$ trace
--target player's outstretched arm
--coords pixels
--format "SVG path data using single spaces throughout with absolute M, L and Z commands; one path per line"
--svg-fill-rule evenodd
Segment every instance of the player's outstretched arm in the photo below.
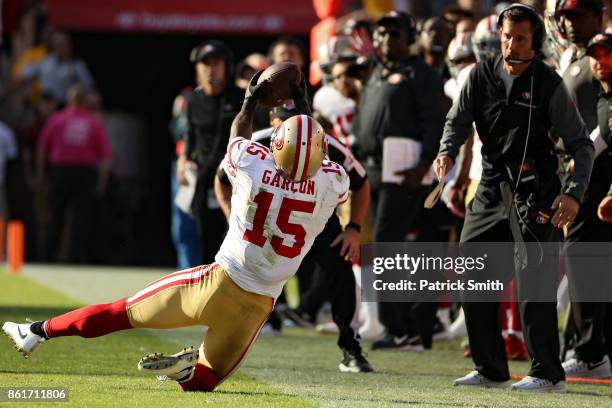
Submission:
M 252 77 L 245 92 L 245 97 L 240 111 L 233 120 L 230 132 L 230 140 L 239 136 L 250 140 L 252 132 L 252 123 L 255 109 L 257 105 L 258 96 L 262 94 L 267 86 L 269 86 L 269 81 L 264 81 L 259 84 L 256 83 L 264 70 L 260 70 Z

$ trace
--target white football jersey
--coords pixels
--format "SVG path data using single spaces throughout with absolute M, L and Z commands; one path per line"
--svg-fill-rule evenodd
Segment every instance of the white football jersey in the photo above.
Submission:
M 350 145 L 350 139 L 352 132 L 352 121 L 355 114 L 356 106 L 354 101 L 344 96 L 331 85 L 325 85 L 314 94 L 313 101 L 313 109 L 317 111 L 333 125 L 334 132 L 334 136 L 340 140 L 346 145 Z
M 312 178 L 300 183 L 284 179 L 276 170 L 272 154 L 266 146 L 243 138 L 236 138 L 231 141 L 223 166 L 233 186 L 229 227 L 227 235 L 216 257 L 216 261 L 225 269 L 234 282 L 245 290 L 275 298 L 279 296 L 287 279 L 295 274 L 302 260 L 310 249 L 316 237 L 322 230 L 337 206 L 348 199 L 349 179 L 344 169 L 335 162 L 324 160 L 320 169 Z

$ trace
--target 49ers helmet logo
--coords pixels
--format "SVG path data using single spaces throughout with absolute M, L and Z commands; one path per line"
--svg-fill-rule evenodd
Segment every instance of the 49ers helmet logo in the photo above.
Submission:
M 278 126 L 280 127 L 276 129 L 274 136 L 273 145 L 274 149 L 279 150 L 283 149 L 284 143 L 284 130 L 283 126 Z

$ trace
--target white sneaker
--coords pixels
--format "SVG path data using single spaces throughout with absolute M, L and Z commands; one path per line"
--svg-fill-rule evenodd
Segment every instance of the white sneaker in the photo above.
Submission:
M 328 321 L 328 322 L 320 324 L 318 324 L 315 328 L 317 332 L 325 334 L 337 334 L 339 333 L 339 329 L 335 322 L 333 321 Z
M 582 360 L 575 358 L 568 360 L 562 364 L 566 377 L 573 377 L 597 379 L 606 379 L 612 377 L 611 366 L 608 355 L 605 355 L 603 359 L 596 363 L 588 363 Z
M 145 372 L 155 374 L 162 383 L 169 379 L 175 380 L 180 382 L 190 380 L 193 376 L 193 372 L 199 357 L 199 351 L 192 346 L 184 349 L 174 355 L 166 356 L 162 353 L 155 353 L 144 356 L 138 363 L 138 370 Z
M 23 354 L 27 358 L 31 355 L 40 344 L 45 341 L 45 338 L 35 334 L 30 329 L 31 323 L 18 324 L 13 322 L 5 322 L 2 327 L 3 332 L 13 341 L 17 350 Z
M 560 381 L 554 384 L 550 380 L 546 379 L 529 376 L 527 376 L 516 383 L 512 384 L 511 389 L 517 391 L 540 392 L 565 393 L 566 390 L 565 381 Z
M 454 381 L 454 386 L 475 386 L 487 388 L 508 388 L 510 385 L 510 381 L 494 381 L 487 378 L 482 375 L 478 371 L 474 370 L 463 377 L 459 378 Z

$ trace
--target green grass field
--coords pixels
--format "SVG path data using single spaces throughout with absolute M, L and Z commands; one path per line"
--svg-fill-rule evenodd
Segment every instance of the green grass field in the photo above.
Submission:
M 452 380 L 472 369 L 471 361 L 462 357 L 457 343 L 438 343 L 433 350 L 419 355 L 408 353 L 371 352 L 368 357 L 378 372 L 371 374 L 343 374 L 337 371 L 340 355 L 333 336 L 326 336 L 298 329 L 287 330 L 282 337 L 261 337 L 238 372 L 212 393 L 184 393 L 171 381 L 159 387 L 156 380 L 137 371 L 136 364 L 142 355 L 155 351 L 174 352 L 183 346 L 200 344 L 201 328 L 190 328 L 171 332 L 140 330 L 121 332 L 97 339 L 63 338 L 44 344 L 28 361 L 14 350 L 10 341 L 4 335 L 0 340 L 0 387 L 69 387 L 69 403 L 7 404 L 16 406 L 135 407 L 179 407 L 186 403 L 195 405 L 212 404 L 223 406 L 285 406 L 289 407 L 314 406 L 403 406 L 444 407 L 467 406 L 599 407 L 612 406 L 612 386 L 570 384 L 566 395 L 533 395 L 500 390 L 464 389 L 452 387 Z M 0 322 L 7 320 L 42 319 L 68 310 L 83 303 L 85 299 L 96 301 L 106 293 L 107 302 L 123 295 L 116 281 L 116 269 L 64 275 L 60 272 L 52 280 L 53 272 L 23 276 L 14 276 L 0 271 Z M 146 274 L 124 271 L 131 285 L 143 284 L 152 278 Z M 512 374 L 525 374 L 527 364 L 521 363 L 511 365 Z

